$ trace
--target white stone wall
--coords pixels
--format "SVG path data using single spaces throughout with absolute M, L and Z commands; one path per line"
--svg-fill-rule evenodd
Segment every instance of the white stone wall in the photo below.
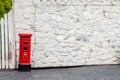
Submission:
M 16 44 L 17 42 L 16 48 L 17 54 L 19 53 L 18 48 L 19 50 L 19 43 L 18 45 L 19 39 L 18 34 L 22 32 L 29 32 L 33 34 L 32 41 L 32 67 L 46 67 L 67 66 L 89 65 L 111 64 L 120 64 L 120 0 L 15 0 L 15 12 L 16 36 Z

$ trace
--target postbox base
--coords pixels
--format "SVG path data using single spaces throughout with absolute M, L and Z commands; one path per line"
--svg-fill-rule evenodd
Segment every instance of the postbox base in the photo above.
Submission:
M 31 69 L 31 64 L 18 64 L 18 71 L 30 71 Z

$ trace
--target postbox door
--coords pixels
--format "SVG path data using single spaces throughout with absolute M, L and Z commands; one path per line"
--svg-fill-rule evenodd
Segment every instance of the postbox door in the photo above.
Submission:
M 28 63 L 26 64 L 30 63 L 30 45 L 31 43 L 30 38 L 21 38 L 20 43 L 20 62 L 21 64 L 25 64 Z

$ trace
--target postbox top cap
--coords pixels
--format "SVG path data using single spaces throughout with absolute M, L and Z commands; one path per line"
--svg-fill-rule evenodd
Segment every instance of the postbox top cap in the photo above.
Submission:
M 33 35 L 29 33 L 20 33 L 19 36 L 22 37 L 31 37 Z

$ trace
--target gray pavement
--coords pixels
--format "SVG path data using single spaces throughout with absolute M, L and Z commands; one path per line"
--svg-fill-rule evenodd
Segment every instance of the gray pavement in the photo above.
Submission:
M 80 67 L 64 68 L 59 68 L 45 69 L 41 69 L 33 70 L 30 72 L 19 72 L 16 70 L 1 70 L 0 73 L 0 80 L 120 80 L 120 65 L 114 65 L 110 66 L 88 66 Z

